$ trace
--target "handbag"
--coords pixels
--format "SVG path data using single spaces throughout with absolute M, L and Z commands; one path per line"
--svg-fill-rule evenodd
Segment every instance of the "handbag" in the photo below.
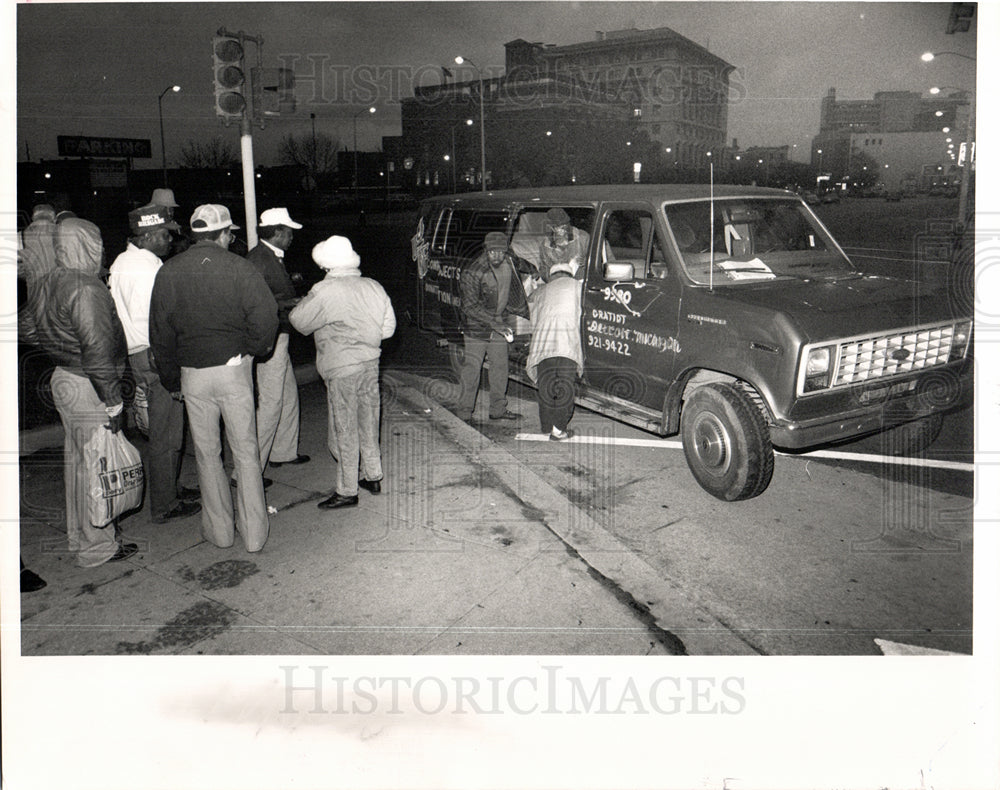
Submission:
M 101 529 L 126 512 L 140 506 L 143 500 L 144 474 L 140 454 L 121 432 L 112 432 L 105 426 L 97 426 L 84 447 L 84 456 L 87 472 L 87 490 L 89 518 L 92 526 Z

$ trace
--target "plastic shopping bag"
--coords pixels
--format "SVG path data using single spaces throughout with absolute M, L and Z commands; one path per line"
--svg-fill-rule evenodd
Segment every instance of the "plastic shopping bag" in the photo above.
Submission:
M 121 432 L 113 433 L 104 426 L 97 426 L 84 448 L 84 454 L 87 471 L 87 488 L 89 517 L 92 525 L 99 528 L 106 526 L 122 514 L 142 505 L 144 476 L 140 454 Z

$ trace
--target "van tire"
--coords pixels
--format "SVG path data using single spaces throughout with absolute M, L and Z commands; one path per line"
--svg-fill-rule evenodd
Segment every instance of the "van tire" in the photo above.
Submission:
M 773 474 L 774 454 L 767 426 L 762 414 L 744 394 L 729 384 L 711 383 L 698 388 L 685 401 L 681 417 L 681 432 L 686 461 L 694 477 L 707 492 L 724 501 L 737 501 L 759 496 L 767 487 Z

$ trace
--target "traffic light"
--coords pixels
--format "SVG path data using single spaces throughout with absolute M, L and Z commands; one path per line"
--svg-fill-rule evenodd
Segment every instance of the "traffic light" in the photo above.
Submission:
M 946 33 L 951 34 L 958 32 L 968 32 L 975 12 L 975 3 L 952 3 Z
M 243 46 L 238 38 L 227 36 L 215 36 L 213 41 L 215 105 L 216 114 L 226 119 L 241 118 L 246 105 L 246 99 L 244 95 L 245 74 L 243 61 L 244 55 Z
M 258 120 L 268 116 L 272 117 L 291 113 L 295 111 L 296 100 L 294 95 L 295 75 L 291 69 L 283 68 L 255 68 L 251 70 L 254 103 L 253 108 L 255 116 Z

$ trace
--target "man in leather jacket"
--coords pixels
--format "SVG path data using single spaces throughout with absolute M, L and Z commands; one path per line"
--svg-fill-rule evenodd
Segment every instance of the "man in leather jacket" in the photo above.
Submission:
M 99 278 L 103 257 L 103 244 L 99 229 L 88 221 L 73 217 L 59 222 L 55 232 L 56 268 L 41 281 L 29 305 L 35 320 L 36 340 L 56 364 L 51 380 L 53 399 L 64 428 L 64 472 L 67 532 L 69 546 L 81 567 L 95 567 L 106 562 L 124 559 L 138 551 L 135 543 L 118 543 L 115 526 L 91 527 L 88 512 L 84 447 L 94 430 L 120 431 L 123 423 L 122 377 L 125 369 L 127 348 L 123 329 L 107 286 Z
M 517 420 L 521 415 L 507 410 L 508 345 L 514 338 L 513 330 L 505 324 L 505 319 L 513 315 L 529 318 L 527 299 L 504 233 L 491 232 L 486 234 L 483 253 L 462 271 L 460 283 L 461 307 L 464 323 L 464 359 L 460 373 L 461 391 L 455 414 L 467 422 L 471 419 L 475 406 L 484 359 L 489 358 L 490 420 Z

